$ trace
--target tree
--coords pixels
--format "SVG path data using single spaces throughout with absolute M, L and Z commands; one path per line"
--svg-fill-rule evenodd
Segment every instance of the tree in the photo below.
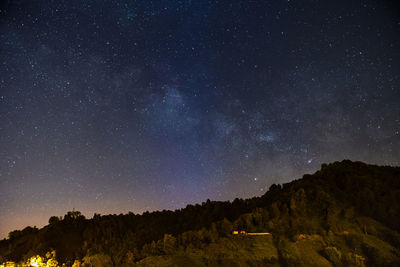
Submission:
M 231 222 L 225 218 L 223 220 L 219 222 L 218 227 L 219 225 L 219 232 L 221 235 L 222 236 L 229 236 L 231 233 L 233 229 L 233 226 Z
M 103 267 L 113 266 L 113 263 L 110 256 L 106 254 L 104 254 L 100 253 L 102 254 L 97 254 L 89 256 L 85 256 L 83 259 L 83 263 L 82 266 L 87 267 L 95 266 L 98 267 Z
M 81 215 L 83 214 L 79 211 L 76 211 L 74 208 L 72 211 L 66 212 L 68 213 L 64 216 L 64 220 L 70 220 L 85 219 L 84 215 Z
M 20 237 L 21 235 L 21 231 L 19 230 L 15 230 L 13 231 L 8 234 L 8 238 L 10 239 L 14 239 Z
M 177 241 L 175 237 L 169 234 L 164 234 L 163 243 L 163 249 L 166 254 L 172 254 L 176 249 L 177 245 Z
M 48 223 L 51 225 L 53 225 L 59 222 L 60 220 L 60 218 L 56 216 L 51 216 L 49 219 Z

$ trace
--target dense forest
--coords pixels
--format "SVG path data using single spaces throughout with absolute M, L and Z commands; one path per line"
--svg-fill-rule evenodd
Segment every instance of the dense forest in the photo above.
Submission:
M 0 241 L 0 263 L 8 261 L 23 263 L 38 255 L 57 265 L 76 266 L 226 266 L 385 266 L 400 266 L 400 167 L 377 166 L 346 160 L 329 164 L 323 164 L 321 169 L 315 173 L 282 185 L 272 185 L 267 193 L 262 196 L 249 199 L 236 199 L 232 202 L 209 201 L 173 211 L 146 212 L 140 215 L 133 213 L 103 216 L 96 214 L 91 219 L 87 219 L 78 211 L 70 211 L 63 217 L 50 217 L 48 225 L 40 229 L 29 227 L 11 232 L 8 238 Z M 232 235 L 235 230 L 250 232 L 267 232 L 272 234 L 264 236 Z

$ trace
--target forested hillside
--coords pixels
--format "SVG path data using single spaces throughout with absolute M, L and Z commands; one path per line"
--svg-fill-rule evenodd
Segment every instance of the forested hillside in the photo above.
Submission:
M 25 262 L 34 255 L 45 257 L 47 252 L 55 251 L 57 255 L 49 256 L 70 267 L 75 261 L 75 266 L 132 266 L 136 265 L 187 266 L 223 265 L 236 266 L 295 266 L 307 266 L 312 263 L 322 266 L 389 266 L 400 265 L 400 168 L 375 166 L 346 160 L 322 166 L 320 171 L 283 185 L 272 185 L 267 193 L 262 196 L 244 200 L 236 199 L 232 202 L 218 202 L 208 200 L 200 205 L 189 205 L 184 209 L 173 211 L 146 212 L 141 215 L 134 214 L 101 216 L 96 213 L 92 219 L 87 219 L 77 211 L 68 212 L 63 218 L 51 217 L 48 225 L 40 229 L 28 227 L 21 231 L 14 231 L 9 234 L 9 238 L 0 241 L 0 263 L 8 260 L 16 262 Z M 272 235 L 262 236 L 232 235 L 233 230 L 244 230 L 248 232 L 268 232 Z

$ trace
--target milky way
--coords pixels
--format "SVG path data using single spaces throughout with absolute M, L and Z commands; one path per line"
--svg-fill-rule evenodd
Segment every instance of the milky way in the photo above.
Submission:
M 90 218 L 94 212 L 108 214 L 181 208 L 190 203 L 200 203 L 206 199 L 225 200 L 263 195 L 272 183 L 286 182 L 317 170 L 322 163 L 348 159 L 388 165 L 400 165 L 400 16 L 395 1 L 104 1 L 3 1 L 0 15 L 0 237 L 5 237 L 9 231 L 31 225 L 43 226 L 51 215 L 62 215 L 75 208 Z

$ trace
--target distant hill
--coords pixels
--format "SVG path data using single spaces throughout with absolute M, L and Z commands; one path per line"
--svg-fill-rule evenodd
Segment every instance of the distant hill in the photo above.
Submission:
M 28 227 L 21 231 L 14 231 L 9 234 L 9 238 L 0 241 L 0 263 L 6 261 L 25 262 L 37 253 L 45 259 L 46 252 L 55 251 L 55 255 L 48 253 L 47 257 L 70 266 L 75 262 L 75 266 L 343 266 L 400 266 L 400 167 L 377 166 L 346 160 L 322 166 L 321 170 L 312 175 L 304 175 L 302 179 L 281 185 L 272 185 L 267 193 L 262 196 L 244 200 L 236 199 L 232 202 L 219 202 L 207 200 L 201 204 L 189 205 L 184 209 L 173 211 L 146 212 L 140 216 L 132 213 L 124 215 L 95 216 L 91 219 L 86 219 L 77 211 L 71 211 L 62 218 L 50 217 L 48 225 L 40 229 Z M 272 234 L 263 236 L 233 235 L 234 230 L 250 232 L 267 232 Z

